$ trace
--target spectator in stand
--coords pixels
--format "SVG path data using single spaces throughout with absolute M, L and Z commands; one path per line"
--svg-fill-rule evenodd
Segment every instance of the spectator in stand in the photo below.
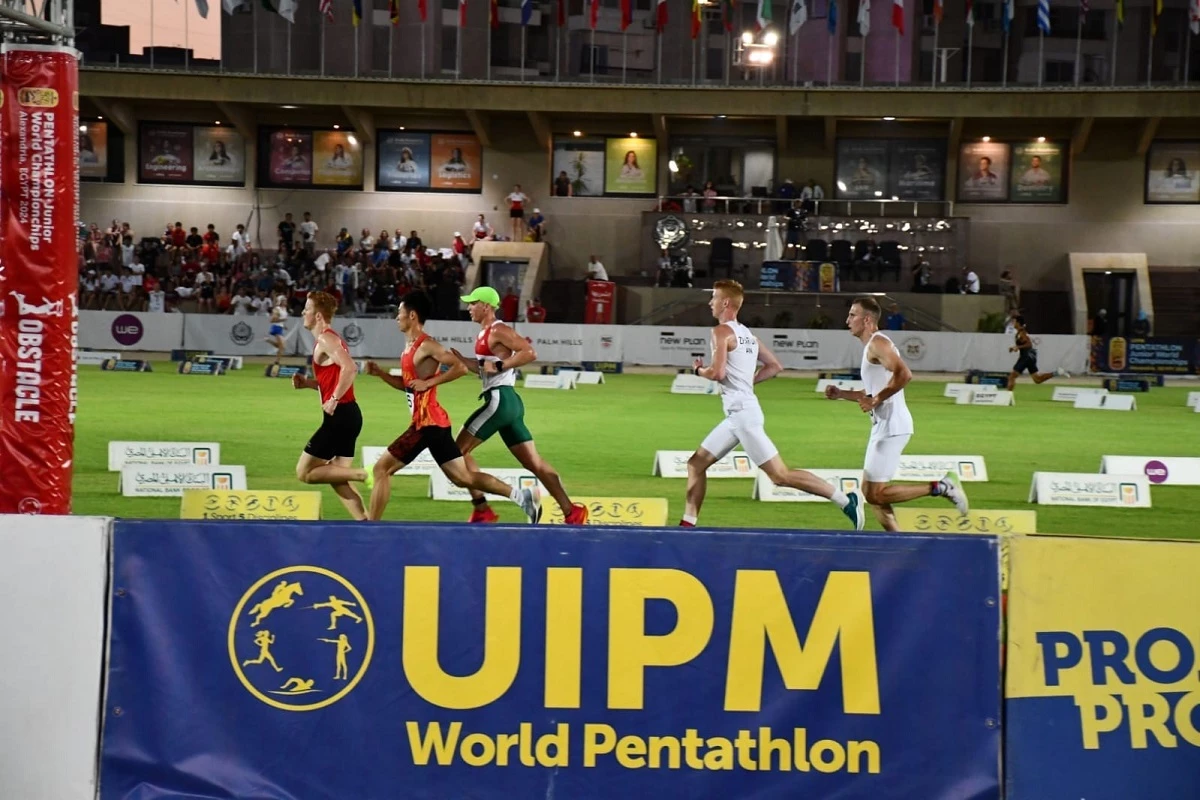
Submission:
M 312 217 L 311 213 L 307 211 L 303 213 L 303 220 L 299 227 L 302 242 L 305 253 L 311 258 L 315 256 L 317 236 L 319 231 L 319 227 Z
M 147 295 L 144 310 L 151 313 L 163 313 L 167 310 L 166 305 L 166 292 L 164 288 L 165 284 L 156 284 L 147 291 Z
M 1019 285 L 1011 269 L 1007 268 L 1001 273 L 1000 280 L 1000 290 L 1005 302 L 1005 309 L 1006 313 L 1016 310 L 1020 305 L 1019 297 L 1020 291 Z
M 416 230 L 411 230 L 406 243 L 406 249 L 415 253 L 422 245 L 422 240 L 418 235 Z
M 336 255 L 340 258 L 345 254 L 350 251 L 354 243 L 353 237 L 348 233 L 348 229 L 343 226 L 335 238 Z
M 979 294 L 981 286 L 979 277 L 971 268 L 964 266 L 961 271 L 963 276 L 963 280 L 960 289 L 961 294 Z
M 362 228 L 360 238 L 358 244 L 358 252 L 361 254 L 370 254 L 374 248 L 375 240 L 368 228 Z
M 807 184 L 800 192 L 800 198 L 802 202 L 802 207 L 810 214 L 816 212 L 817 204 L 820 200 L 824 199 L 824 193 L 823 189 L 814 179 L 810 178 Z
M 704 199 L 702 204 L 702 208 L 705 213 L 714 213 L 717 209 L 717 202 L 718 192 L 713 181 L 709 180 L 705 184 L 702 192 Z
M 391 250 L 394 252 L 402 252 L 406 249 L 407 241 L 407 237 L 403 235 L 402 229 L 398 228 L 394 231 L 391 241 Z
M 484 214 L 479 214 L 473 225 L 472 232 L 472 243 L 494 238 L 494 231 L 491 225 L 487 223 Z
M 895 331 L 903 330 L 905 325 L 905 319 L 898 304 L 894 302 L 890 305 L 888 315 L 886 319 L 885 329 Z
M 784 255 L 786 259 L 789 248 L 793 250 L 793 258 L 799 258 L 800 250 L 803 243 L 807 214 L 803 209 L 799 201 L 793 201 L 785 213 L 786 219 L 786 242 L 784 248 Z
M 1139 310 L 1132 327 L 1132 336 L 1140 338 L 1146 338 L 1151 336 L 1151 324 L 1146 310 Z
M 528 219 L 527 223 L 533 242 L 543 242 L 546 228 L 546 219 L 539 208 L 534 208 L 532 216 Z
M 589 258 L 587 274 L 589 280 L 605 281 L 609 280 L 605 267 L 593 253 Z
M 99 302 L 99 277 L 95 268 L 91 265 L 80 275 L 79 306 L 84 309 L 94 309 Z
M 121 266 L 128 267 L 132 262 L 134 254 L 133 236 L 129 235 L 124 235 L 121 241 Z
M 184 260 L 197 257 L 204 242 L 203 237 L 201 236 L 197 227 L 191 227 L 185 241 L 185 248 L 183 252 L 183 256 Z
M 516 184 L 513 190 L 505 199 L 510 204 L 511 240 L 515 242 L 524 240 L 525 231 L 525 204 L 530 202 L 530 198 L 522 191 L 520 184 Z
M 119 276 L 115 274 L 111 266 L 106 265 L 102 270 L 99 281 L 100 287 L 100 310 L 107 310 L 110 306 L 118 303 L 118 293 L 120 286 L 120 281 Z
M 573 188 L 572 183 L 566 171 L 563 169 L 555 179 L 554 184 L 554 188 L 553 195 L 559 197 L 573 197 Z
M 230 301 L 229 313 L 238 316 L 242 316 L 249 315 L 253 310 L 253 299 L 247 294 L 244 286 L 239 285 Z
M 783 202 L 775 204 L 775 209 L 776 213 L 785 213 L 795 205 L 798 198 L 798 192 L 792 179 L 786 178 L 776 191 L 776 194 Z
M 203 313 L 212 313 L 215 309 L 215 279 L 208 262 L 202 261 L 200 271 L 195 275 L 194 284 L 198 292 L 198 312 Z
M 912 291 L 917 292 L 930 292 L 934 290 L 932 283 L 932 270 L 930 264 L 924 258 L 919 256 L 911 271 L 913 279 Z
M 290 257 L 294 247 L 294 238 L 296 227 L 291 213 L 286 213 L 284 220 L 280 222 L 277 228 L 279 236 L 279 244 Z
M 238 224 L 235 230 L 231 235 L 231 242 L 228 248 L 227 253 L 228 259 L 230 263 L 235 264 L 239 263 L 252 249 L 252 245 L 249 233 L 246 230 L 244 224 Z
M 229 281 L 228 277 L 219 278 L 214 300 L 215 308 L 215 313 L 221 314 L 225 314 L 229 311 L 232 298 Z
M 168 253 L 175 258 L 181 255 L 180 251 L 187 246 L 187 233 L 183 227 L 182 222 L 177 221 L 171 230 L 169 241 L 166 242 Z
M 545 322 L 546 316 L 546 309 L 540 303 L 540 299 L 535 297 L 527 304 L 526 313 L 526 321 L 533 323 L 541 323 Z
M 463 238 L 461 232 L 455 231 L 451 248 L 457 256 L 461 259 L 469 258 L 470 247 Z
M 510 286 L 501 300 L 500 307 L 500 316 L 503 321 L 511 323 L 517 321 L 519 305 L 519 298 L 513 289 Z

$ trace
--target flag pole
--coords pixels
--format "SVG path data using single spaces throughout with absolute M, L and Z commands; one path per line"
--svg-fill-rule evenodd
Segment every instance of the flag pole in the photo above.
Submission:
M 1082 33 L 1085 15 L 1081 7 L 1078 21 L 1077 32 L 1077 38 L 1075 58 L 1074 82 L 1077 87 L 1081 81 L 1081 51 Z
M 1150 9 L 1151 23 L 1148 27 L 1148 44 L 1147 65 L 1146 86 L 1150 87 L 1152 82 L 1153 47 L 1155 28 L 1155 20 L 1154 15 L 1155 11 L 1153 0 Z
M 1039 28 L 1039 51 L 1038 74 L 1038 81 L 1037 85 L 1041 87 L 1043 83 L 1044 63 L 1044 41 L 1045 31 Z
M 189 25 L 189 13 L 190 7 L 189 3 L 185 0 L 184 7 L 184 24 L 185 31 L 184 46 L 184 51 L 185 71 L 190 70 Z
M 591 29 L 590 37 L 589 52 L 590 76 L 590 82 L 594 83 L 595 75 L 595 57 L 596 53 L 595 48 L 595 29 L 594 25 Z M 593 2 L 598 2 L 598 0 L 593 0 Z
M 320 75 L 324 78 L 325 72 L 325 53 L 327 20 L 322 16 L 320 22 L 321 30 L 319 54 L 320 62 Z
M 526 27 L 523 23 L 521 27 L 521 62 L 520 66 L 521 74 L 520 80 L 524 83 L 525 77 L 526 47 Z
M 560 79 L 561 63 L 561 25 L 556 27 L 555 46 L 555 80 L 557 83 Z M 558 2 L 565 2 L 565 0 L 558 0 Z
M 460 80 L 462 69 L 462 39 L 463 35 L 462 16 L 462 11 L 458 10 L 459 19 L 458 20 L 458 33 L 456 39 L 456 78 Z
M 1004 33 L 1003 53 L 1002 74 L 1002 87 L 1007 87 L 1007 78 L 1009 58 L 1009 39 L 1010 33 L 1007 29 Z M 1002 8 L 1002 13 L 1006 15 L 1007 11 Z
M 662 36 L 661 31 L 656 34 L 656 61 L 657 83 L 662 84 Z
M 292 26 L 290 23 L 287 27 L 286 45 L 287 49 L 286 62 L 286 74 L 290 76 L 291 74 L 291 46 Z
M 426 23 L 422 21 L 420 30 L 421 44 L 421 77 L 423 81 L 426 77 Z
M 358 26 L 354 26 L 354 77 L 359 77 L 359 48 L 360 30 Z
M 488 25 L 486 29 L 486 55 L 487 63 L 485 72 L 486 80 L 491 81 L 492 54 L 491 21 L 490 16 L 492 12 L 489 6 L 489 16 Z
M 830 45 L 827 49 L 827 86 L 832 86 L 832 62 L 833 48 L 835 43 L 834 41 L 834 37 L 831 33 L 830 38 Z
M 1189 19 L 1184 20 L 1188 25 L 1188 29 L 1185 47 L 1185 54 L 1183 78 L 1183 83 L 1186 87 L 1189 81 L 1190 63 L 1190 53 L 1192 41 L 1192 32 L 1190 16 L 1190 8 L 1188 14 Z
M 258 14 L 256 5 L 251 2 L 252 18 L 253 54 L 253 69 L 254 73 L 258 74 L 258 25 L 257 18 Z M 152 1 L 152 10 L 153 8 L 153 0 Z
M 389 27 L 389 39 L 388 43 L 389 63 L 389 70 L 388 68 L 389 79 L 394 78 L 394 37 L 396 25 L 392 23 Z
M 693 43 L 692 52 L 691 77 L 692 85 L 695 85 L 696 81 L 696 69 L 697 47 L 697 41 L 694 37 L 692 40 Z
M 1117 73 L 1117 58 L 1118 50 L 1117 45 L 1121 26 L 1114 15 L 1113 45 L 1112 52 L 1110 78 L 1110 85 L 1115 86 Z
M 895 86 L 899 87 L 900 67 L 900 43 L 901 35 L 898 28 L 894 28 L 895 46 Z
M 966 83 L 967 88 L 971 88 L 972 64 L 973 44 L 974 24 L 969 24 L 967 56 Z
M 154 34 L 154 12 L 155 0 L 150 0 L 150 65 L 153 69 L 155 61 Z
M 622 30 L 622 84 L 626 84 L 627 58 L 627 45 L 626 32 Z
M 869 35 L 869 29 L 866 35 L 862 35 L 862 51 L 860 61 L 860 87 L 864 87 L 865 83 L 866 61 L 867 47 Z
M 940 22 L 935 19 L 935 33 L 931 74 L 931 88 L 936 88 L 937 83 L 938 65 L 938 40 L 939 36 Z

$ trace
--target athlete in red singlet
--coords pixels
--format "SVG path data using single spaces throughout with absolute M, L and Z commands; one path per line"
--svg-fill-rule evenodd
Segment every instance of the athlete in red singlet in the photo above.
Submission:
M 353 518 L 359 520 L 366 519 L 366 511 L 361 497 L 349 482 L 367 480 L 366 470 L 351 468 L 357 439 L 362 427 L 362 416 L 353 391 L 353 383 L 357 370 L 344 342 L 330 327 L 337 305 L 333 297 L 322 291 L 308 294 L 303 313 L 303 324 L 316 338 L 313 354 L 314 379 L 293 374 L 293 386 L 297 389 L 318 389 L 324 418 L 322 424 L 309 440 L 296 466 L 296 475 L 301 482 L 312 484 L 330 484 Z
M 370 477 L 369 519 L 380 520 L 390 498 L 390 476 L 412 461 L 427 448 L 445 475 L 458 486 L 509 498 L 520 505 L 532 524 L 542 516 L 538 490 L 516 489 L 491 475 L 468 468 L 452 436 L 449 416 L 437 400 L 436 387 L 467 374 L 467 370 L 454 355 L 424 331 L 423 325 L 431 309 L 429 298 L 422 292 L 412 292 L 404 298 L 397 312 L 397 326 L 405 335 L 407 344 L 401 359 L 401 376 L 393 376 L 370 360 L 366 366 L 368 374 L 377 376 L 393 387 L 407 392 L 412 421 L 410 427 L 395 440 L 375 464 Z

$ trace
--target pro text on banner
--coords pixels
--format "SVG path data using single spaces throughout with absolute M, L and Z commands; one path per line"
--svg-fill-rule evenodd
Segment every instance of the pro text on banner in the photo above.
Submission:
M 440 472 L 438 465 L 428 450 L 424 450 L 411 462 L 405 465 L 401 470 L 397 471 L 393 477 L 422 476 L 431 475 L 435 472 Z M 364 469 L 370 470 L 387 449 L 387 447 L 365 446 L 362 448 Z
M 439 469 L 430 472 L 429 497 L 435 500 L 450 501 L 471 501 L 470 490 L 456 486 Z M 481 471 L 485 472 L 517 488 L 539 488 L 545 497 L 545 489 L 534 475 L 526 470 L 518 468 L 498 468 L 480 467 Z

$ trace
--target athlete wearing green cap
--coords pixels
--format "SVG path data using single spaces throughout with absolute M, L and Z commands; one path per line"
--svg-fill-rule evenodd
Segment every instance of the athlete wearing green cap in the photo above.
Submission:
M 559 505 L 566 524 L 581 525 L 586 523 L 588 515 L 585 505 L 572 504 L 555 469 L 538 454 L 531 434 L 524 422 L 524 405 L 515 390 L 516 369 L 537 360 L 534 348 L 511 327 L 496 319 L 496 311 L 500 304 L 500 296 L 494 288 L 482 286 L 460 299 L 468 305 L 471 319 L 482 327 L 476 339 L 474 358 L 467 358 L 456 350 L 452 351 L 467 368 L 478 373 L 482 380 L 483 391 L 480 396 L 485 403 L 468 418 L 456 441 L 469 469 L 478 470 L 472 450 L 497 433 L 522 466 L 534 474 Z M 498 518 L 483 494 L 472 490 L 473 511 L 470 522 L 495 522 Z

